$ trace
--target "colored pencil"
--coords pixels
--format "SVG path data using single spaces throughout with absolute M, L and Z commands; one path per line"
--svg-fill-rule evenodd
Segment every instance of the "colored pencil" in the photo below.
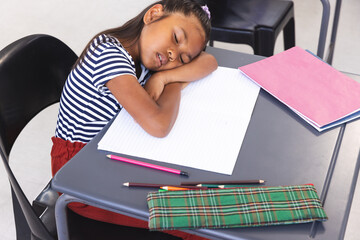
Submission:
M 170 191 L 174 191 L 189 190 L 195 190 L 193 189 L 181 187 L 168 186 L 164 186 L 160 188 L 166 190 Z
M 223 185 L 234 185 L 251 184 L 262 184 L 266 181 L 264 180 L 240 180 L 238 181 L 234 180 L 231 180 L 227 181 L 206 181 L 188 182 L 182 182 L 181 185 L 184 186 L 189 186 L 201 184 L 206 184 Z
M 112 155 L 107 155 L 107 157 L 111 159 L 120 161 L 128 163 L 137 165 L 154 169 L 168 172 L 180 175 L 187 176 L 188 176 L 188 173 L 180 170 L 169 168 L 157 165 L 139 161 L 118 156 Z
M 200 187 L 217 188 L 228 188 L 245 187 L 252 187 L 255 185 L 253 184 L 240 184 L 232 185 L 228 184 L 224 185 L 212 184 L 199 184 L 195 186 Z M 190 186 L 182 185 L 183 186 L 189 187 Z
M 124 186 L 131 187 L 139 187 L 156 188 L 160 188 L 166 186 L 170 186 L 175 187 L 184 188 L 184 186 L 178 185 L 161 184 L 143 183 L 125 182 L 127 183 L 123 183 Z M 189 186 L 188 186 L 185 187 L 189 189 L 200 190 L 205 190 L 209 188 L 205 187 Z
M 218 188 L 223 188 L 221 189 L 226 188 L 239 188 L 250 187 L 254 187 L 254 185 L 218 185 Z

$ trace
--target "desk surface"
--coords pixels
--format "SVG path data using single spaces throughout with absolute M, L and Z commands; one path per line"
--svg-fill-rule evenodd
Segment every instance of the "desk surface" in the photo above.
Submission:
M 354 121 L 342 126 L 320 133 L 306 123 L 290 110 L 267 93 L 261 90 L 244 140 L 238 156 L 233 175 L 229 176 L 185 167 L 181 166 L 181 169 L 188 172 L 191 177 L 183 177 L 168 173 L 113 161 L 105 157 L 109 152 L 97 150 L 97 144 L 104 134 L 108 126 L 103 129 L 94 139 L 57 173 L 53 180 L 54 189 L 61 192 L 127 215 L 146 220 L 148 216 L 146 197 L 149 189 L 132 188 L 122 187 L 123 182 L 143 182 L 177 184 L 183 181 L 247 179 L 266 179 L 266 186 L 293 185 L 307 183 L 313 183 L 324 203 L 324 208 L 330 220 L 323 223 L 249 228 L 239 228 L 214 230 L 204 229 L 187 231 L 210 238 L 237 239 L 307 239 L 309 235 L 317 239 L 342 239 L 344 235 L 353 195 L 359 163 L 360 129 L 360 121 Z M 217 58 L 220 66 L 235 68 L 261 59 L 261 57 L 213 48 L 207 50 Z M 158 163 L 165 166 L 174 167 L 172 164 Z M 141 159 L 142 161 L 157 162 Z

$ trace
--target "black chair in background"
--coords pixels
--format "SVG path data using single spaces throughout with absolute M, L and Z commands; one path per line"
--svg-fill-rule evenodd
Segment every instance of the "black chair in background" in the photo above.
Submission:
M 46 35 L 32 35 L 23 38 L 11 44 L 0 51 L 0 154 L 7 172 L 11 187 L 16 228 L 17 239 L 57 239 L 55 219 L 55 203 L 59 195 L 51 189 L 51 181 L 31 205 L 18 182 L 9 164 L 9 154 L 17 137 L 28 122 L 43 109 L 59 101 L 63 86 L 70 71 L 77 58 L 76 54 L 66 45 L 56 38 Z M 68 213 L 69 225 L 71 239 L 179 239 L 161 232 L 150 232 L 145 229 L 131 228 L 100 222 L 82 217 L 70 211 Z M 24 156 L 24 161 L 33 161 Z
M 269 56 L 273 55 L 276 38 L 283 29 L 284 43 L 285 49 L 295 46 L 295 34 L 294 11 L 294 5 L 292 1 L 272 0 L 207 0 L 205 1 L 209 8 L 211 13 L 211 18 L 212 28 L 210 40 L 210 46 L 213 46 L 213 42 L 217 41 L 250 45 L 253 49 L 255 55 Z

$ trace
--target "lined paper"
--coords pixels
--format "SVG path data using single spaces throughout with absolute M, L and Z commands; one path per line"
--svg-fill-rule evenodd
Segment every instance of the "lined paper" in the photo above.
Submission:
M 182 92 L 178 117 L 169 135 L 164 138 L 157 138 L 150 135 L 141 128 L 123 108 L 98 144 L 98 149 L 164 162 L 230 175 L 232 174 L 255 104 L 260 88 L 250 80 L 243 76 L 239 70 L 222 67 L 218 67 L 218 69 L 208 76 L 190 84 Z

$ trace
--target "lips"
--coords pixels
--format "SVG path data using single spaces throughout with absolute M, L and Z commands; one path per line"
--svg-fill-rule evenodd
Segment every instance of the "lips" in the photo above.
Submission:
M 167 58 L 166 60 L 165 56 L 160 53 L 157 53 L 157 57 L 158 63 L 159 66 L 157 67 L 160 67 L 165 64 L 167 63 Z
M 162 64 L 162 57 L 159 53 L 157 55 L 160 63 L 160 67 Z

